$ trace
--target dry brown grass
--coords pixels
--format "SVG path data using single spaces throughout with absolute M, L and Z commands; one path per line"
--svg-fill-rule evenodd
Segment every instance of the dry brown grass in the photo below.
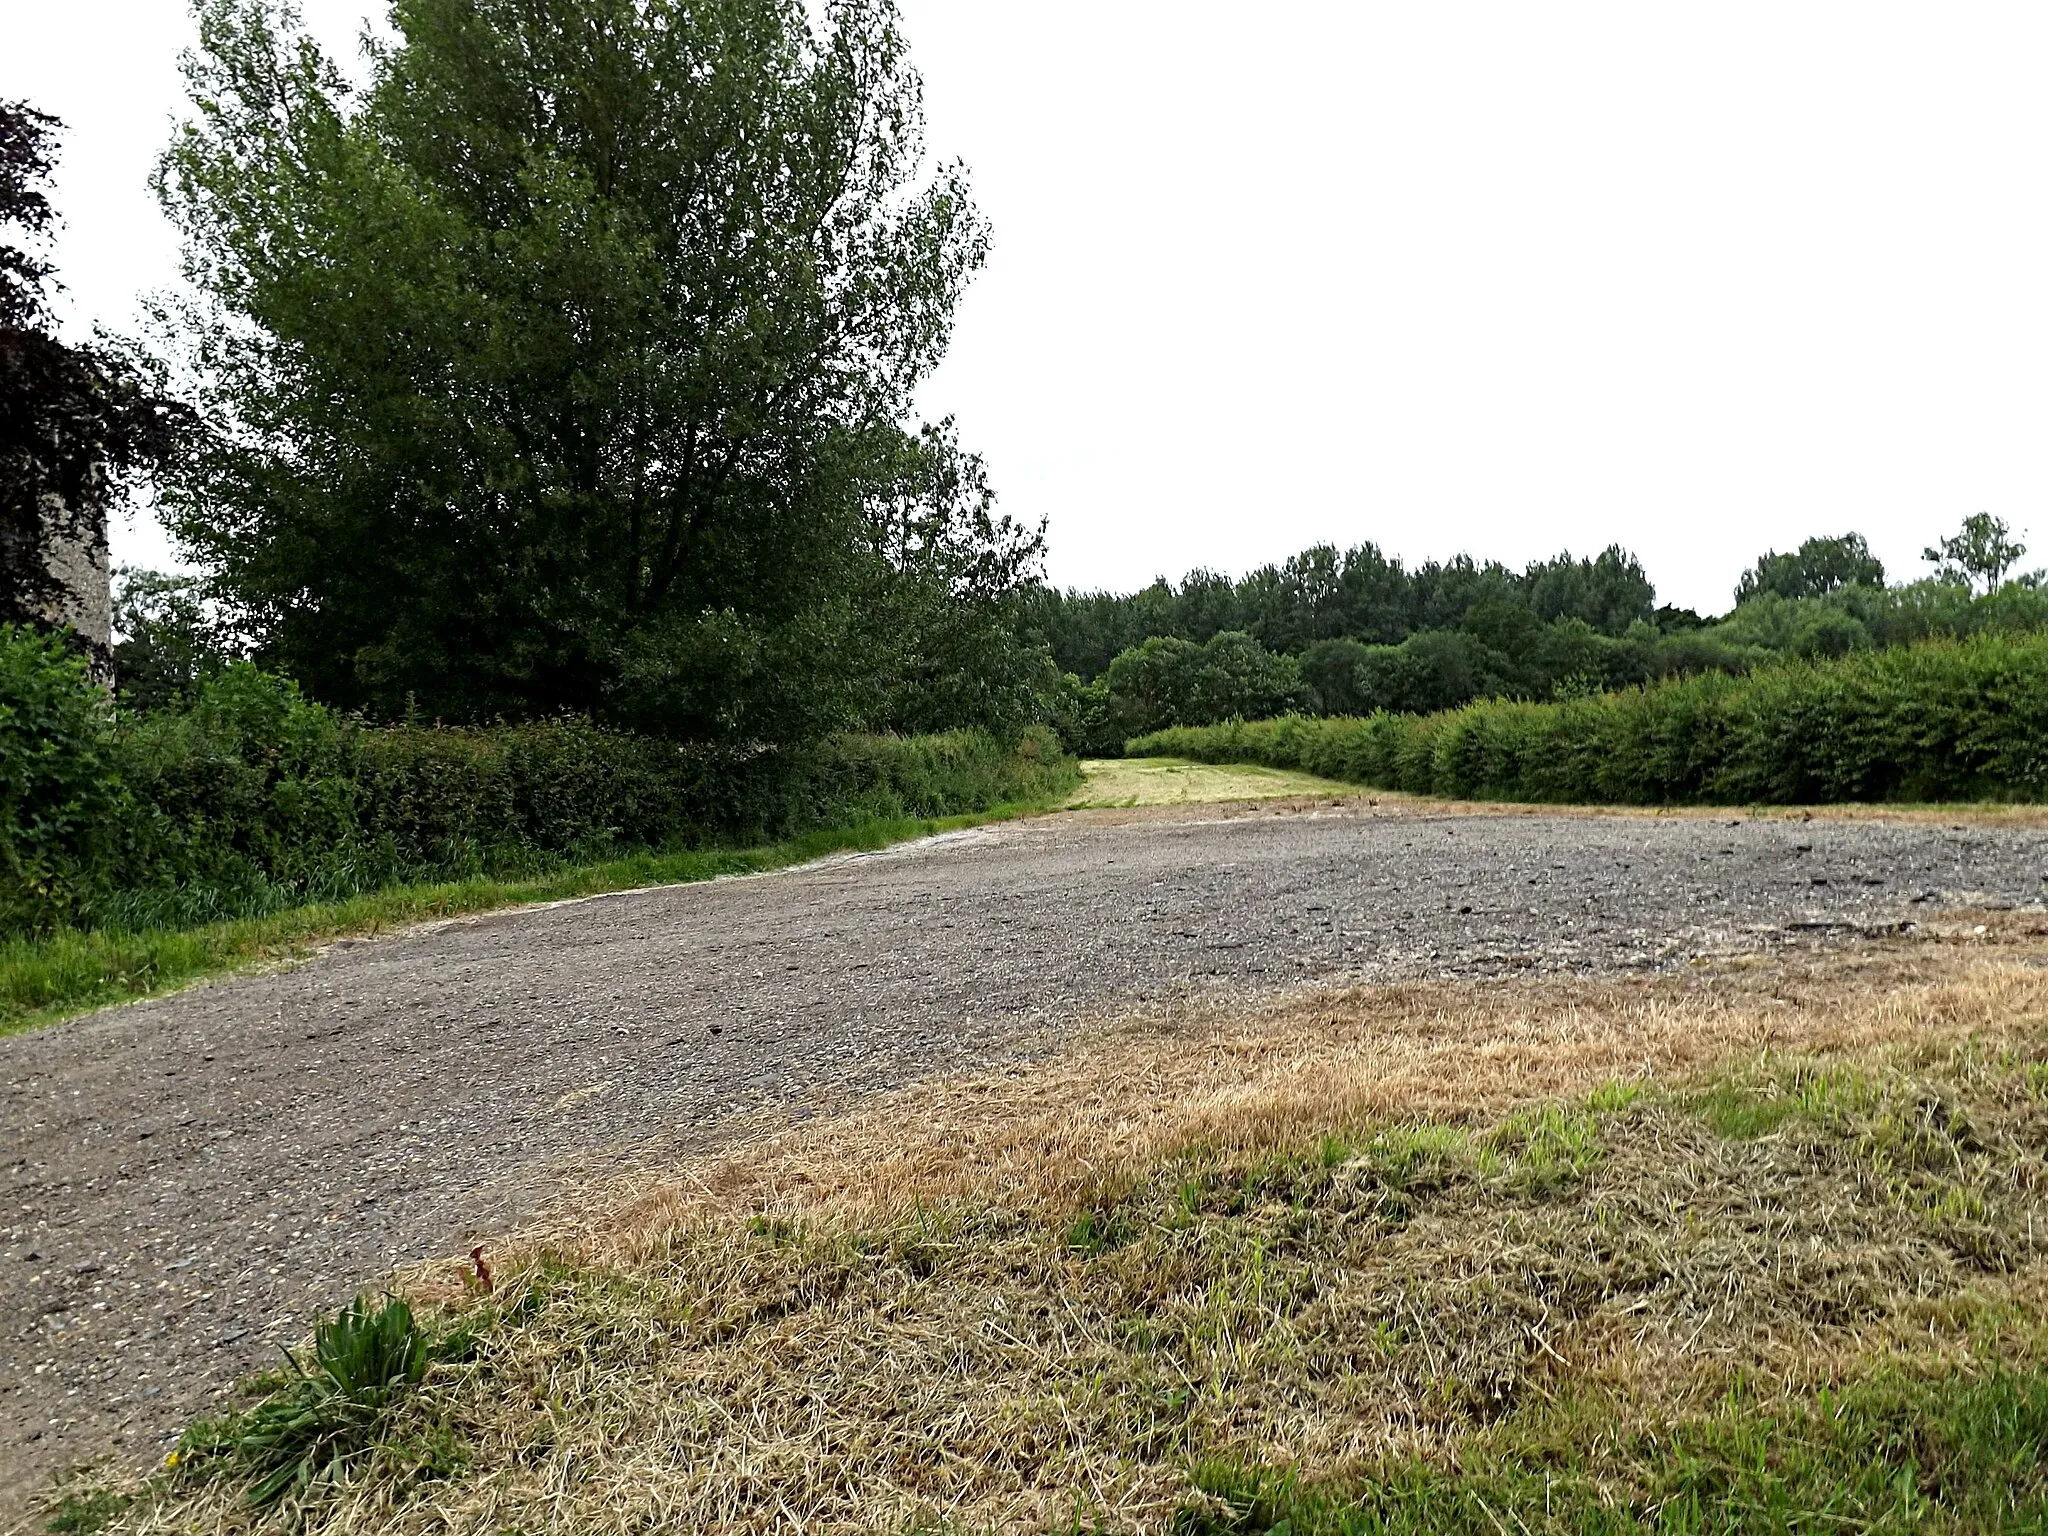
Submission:
M 1338 1127 L 1369 1120 L 1445 1119 L 1469 1124 L 1537 1099 L 1582 1094 L 1610 1080 L 1677 1076 L 1739 1055 L 1791 1051 L 1837 1053 L 1897 1042 L 2028 1037 L 2048 1015 L 2048 926 L 2034 913 L 1957 913 L 1924 925 L 1921 940 L 1736 960 L 1673 977 L 1410 984 L 1294 993 L 1249 1010 L 1224 998 L 1138 1015 L 1031 1068 L 926 1081 L 849 1114 L 770 1132 L 676 1170 L 654 1170 L 519 1237 L 603 1265 L 632 1264 L 675 1223 L 768 1212 L 787 1219 L 830 1213 L 849 1223 L 881 1219 L 911 1204 L 996 1198 L 1044 1216 L 1197 1143 L 1219 1152 L 1302 1148 Z
M 304 1515 L 333 1531 L 1047 1529 L 1088 1521 L 1152 1530 L 1191 1498 L 1191 1464 L 1221 1454 L 1329 1473 L 1392 1450 L 1434 1451 L 1560 1395 L 1597 1395 L 1623 1421 L 1660 1422 L 1720 1393 L 1733 1373 L 1785 1392 L 1897 1355 L 1950 1364 L 2029 1345 L 2044 1280 L 2048 962 L 2037 919 L 1992 915 L 1952 923 L 1949 936 L 1816 951 L 1653 979 L 1435 984 L 1297 994 L 1246 1012 L 1218 1003 L 1131 1019 L 1037 1067 L 923 1084 L 863 1109 L 639 1177 L 498 1245 L 501 1294 L 531 1297 L 518 1319 L 492 1331 L 481 1364 L 434 1383 L 377 1467 Z M 125 1530 L 231 1530 L 250 1523 L 229 1484 L 198 1482 L 130 1511 Z M 436 1433 L 456 1437 L 468 1460 L 448 1479 L 419 1485 L 402 1468 Z M 465 1305 L 456 1265 L 415 1276 L 416 1294 Z

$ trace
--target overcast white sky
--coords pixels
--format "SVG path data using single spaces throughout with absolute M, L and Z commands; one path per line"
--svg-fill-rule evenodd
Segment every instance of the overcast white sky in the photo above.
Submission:
M 1124 588 L 1203 564 L 1235 572 L 1317 541 L 1376 541 L 1411 560 L 1468 551 L 1513 562 L 1620 541 L 1642 555 L 1665 600 L 1716 610 L 1759 550 L 1855 527 L 1899 575 L 1915 573 L 1921 547 L 1979 509 L 2048 537 L 2048 9 L 2037 3 L 1645 3 L 1275 0 L 1259 7 L 1155 0 L 902 0 L 914 54 L 927 78 L 933 150 L 968 161 L 997 238 L 992 263 L 964 304 L 954 351 L 924 397 L 986 455 L 1008 511 L 1049 521 L 1054 579 Z M 182 0 L 0 0 L 0 97 L 25 96 L 70 123 L 58 186 L 71 326 L 129 321 L 137 293 L 173 278 L 175 250 L 143 183 L 181 101 L 175 59 L 189 32 Z M 315 31 L 346 53 L 373 0 L 301 0 Z M 116 557 L 162 562 L 160 533 L 123 529 Z

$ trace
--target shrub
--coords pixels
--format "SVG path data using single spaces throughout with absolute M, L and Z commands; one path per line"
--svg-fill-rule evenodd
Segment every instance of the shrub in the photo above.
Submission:
M 105 744 L 112 711 L 105 693 L 92 682 L 85 659 L 59 640 L 16 626 L 0 626 L 0 928 L 35 931 L 70 919 L 86 901 L 112 853 L 123 798 Z
M 13 632 L 0 641 L 0 932 L 41 932 L 64 924 L 125 929 L 180 927 L 350 896 L 396 881 L 533 874 L 568 860 L 597 860 L 634 850 L 780 839 L 836 823 L 985 811 L 1001 803 L 1041 799 L 1064 787 L 1073 769 L 1051 731 L 1037 727 L 1008 742 L 976 729 L 915 737 L 845 735 L 779 751 L 680 744 L 566 718 L 497 728 L 368 727 L 306 699 L 293 684 L 242 662 L 201 681 L 189 707 L 116 717 L 79 664 L 53 644 Z
M 2048 797 L 2048 635 L 1991 635 L 1778 664 L 1741 678 L 1708 674 L 1548 704 L 1491 700 L 1436 714 L 1314 720 L 1297 716 L 1246 724 L 1160 731 L 1128 744 L 1134 753 L 1184 756 L 1210 762 L 1250 761 L 1410 792 L 1526 801 L 1733 804 Z
M 1084 684 L 1074 673 L 1065 674 L 1052 703 L 1053 726 L 1066 750 L 1082 757 L 1114 757 L 1120 755 L 1129 732 L 1110 696 L 1106 678 L 1100 677 Z
M 1249 634 L 1225 630 L 1201 645 L 1177 637 L 1155 636 L 1115 657 L 1105 675 L 1108 707 L 1125 733 L 1175 724 L 1203 724 L 1234 718 L 1248 718 L 1311 706 L 1314 693 L 1304 685 L 1299 663 L 1292 657 L 1274 653 Z

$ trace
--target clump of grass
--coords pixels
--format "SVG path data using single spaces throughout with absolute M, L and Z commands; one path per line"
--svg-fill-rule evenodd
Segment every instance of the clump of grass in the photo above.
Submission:
M 182 1479 L 226 1479 L 244 1485 L 247 1503 L 261 1509 L 292 1495 L 302 1501 L 320 1489 L 337 1486 L 363 1468 L 373 1453 L 410 1463 L 412 1473 L 447 1470 L 447 1446 L 416 1445 L 411 1456 L 393 1458 L 390 1431 L 397 1413 L 413 1398 L 433 1365 L 466 1357 L 475 1341 L 464 1332 L 437 1332 L 423 1325 L 403 1298 L 388 1297 L 375 1304 L 361 1297 L 317 1328 L 308 1360 L 287 1353 L 288 1370 L 260 1402 L 243 1412 L 195 1424 L 182 1439 L 171 1465 Z
M 93 1536 L 102 1531 L 134 1502 L 133 1494 L 110 1488 L 87 1488 L 63 1493 L 47 1514 L 44 1529 L 52 1536 Z

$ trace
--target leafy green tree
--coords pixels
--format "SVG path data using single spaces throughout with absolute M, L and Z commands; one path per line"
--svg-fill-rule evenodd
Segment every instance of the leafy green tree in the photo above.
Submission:
M 1852 532 L 1841 536 L 1809 538 L 1792 553 L 1766 552 L 1741 579 L 1734 594 L 1738 605 L 1767 592 L 1789 599 L 1817 597 L 1852 586 L 1882 588 L 1886 582 L 1883 564 L 1872 554 L 1863 535 Z
M 1821 657 L 1838 658 L 1856 650 L 1869 648 L 1872 642 L 1868 629 L 1856 616 L 1836 607 L 1810 604 L 1800 613 L 1789 648 L 1796 655 L 1809 658 Z
M 1531 607 L 1511 599 L 1495 597 L 1473 605 L 1460 628 L 1480 641 L 1488 650 L 1508 660 L 1508 676 L 1517 692 L 1547 693 L 1549 688 L 1547 647 L 1551 628 Z
M 1045 715 L 1061 684 L 1046 646 L 1021 634 L 1024 611 L 1043 550 L 1043 531 L 1024 530 L 997 514 L 982 460 L 959 450 L 951 420 L 909 439 L 883 433 L 893 461 L 869 477 L 894 493 L 872 505 L 884 572 L 870 596 L 876 627 L 887 640 L 880 665 L 884 694 L 877 722 L 893 729 L 920 733 L 975 725 L 1003 735 Z
M 1170 725 L 1210 724 L 1233 718 L 1256 719 L 1314 707 L 1316 695 L 1304 683 L 1299 663 L 1293 658 L 1271 652 L 1249 633 L 1224 631 L 1201 646 L 1175 636 L 1154 636 L 1118 655 L 1105 674 L 1106 695 L 1119 729 L 1128 736 Z
M 1026 601 L 1024 623 L 1028 635 L 1046 645 L 1058 666 L 1085 679 L 1100 678 L 1119 654 L 1155 634 L 1189 638 L 1183 631 L 1180 596 L 1162 577 L 1134 594 L 1039 589 Z
M 1571 619 L 1616 639 L 1653 619 L 1654 592 L 1637 558 L 1614 546 L 1591 560 L 1562 555 L 1518 573 L 1497 562 L 1478 563 L 1467 556 L 1424 564 L 1412 572 L 1369 542 L 1340 553 L 1333 545 L 1315 545 L 1280 563 L 1259 566 L 1237 581 L 1208 570 L 1191 571 L 1177 589 L 1161 579 L 1137 594 L 1041 592 L 1033 603 L 1026 627 L 1048 644 L 1060 666 L 1083 677 L 1100 676 L 1113 658 L 1151 636 L 1170 636 L 1201 643 L 1234 628 L 1253 634 L 1268 650 L 1301 657 L 1319 656 L 1317 689 L 1329 698 L 1350 696 L 1350 653 L 1323 649 L 1340 640 L 1392 646 L 1421 631 L 1466 628 L 1475 613 L 1490 633 L 1486 648 L 1513 658 L 1507 673 L 1487 672 L 1489 683 L 1508 683 L 1539 668 L 1545 625 Z
M 0 932 L 35 931 L 74 918 L 90 894 L 97 872 L 115 854 L 121 789 L 108 750 L 112 710 L 105 692 L 92 684 L 85 659 L 58 637 L 0 623 Z
M 1517 601 L 1521 595 L 1521 582 L 1515 573 L 1495 560 L 1480 564 L 1463 553 L 1445 562 L 1429 561 L 1417 568 L 1412 577 L 1410 618 L 1407 633 L 1456 630 L 1475 606 L 1490 600 Z
M 201 683 L 240 657 L 244 649 L 232 627 L 209 600 L 204 578 L 131 568 L 116 572 L 113 609 L 114 667 L 117 696 L 124 705 L 141 711 L 161 708 L 192 699 Z
M 2002 520 L 1985 512 L 1967 517 L 1958 532 L 1924 551 L 1923 559 L 1937 566 L 1940 579 L 1989 592 L 1995 591 L 2026 552 L 2026 546 L 2013 540 L 2009 526 Z
M 1106 676 L 1083 682 L 1076 674 L 1068 673 L 1061 678 L 1047 712 L 1066 750 L 1082 758 L 1121 756 L 1128 733 L 1123 727 L 1121 712 L 1110 698 Z
M 1340 582 L 1345 636 L 1371 643 L 1397 643 L 1411 630 L 1410 612 L 1413 604 L 1413 581 L 1399 560 L 1387 558 L 1376 544 L 1368 542 L 1346 551 Z
M 1178 591 L 1174 632 L 1202 644 L 1220 632 L 1243 629 L 1236 581 L 1226 575 L 1205 569 L 1188 572 Z
M 1292 556 L 1279 567 L 1271 590 L 1274 602 L 1253 628 L 1264 645 L 1275 651 L 1297 653 L 1317 640 L 1337 637 L 1344 632 L 1345 612 L 1341 557 L 1334 545 L 1315 545 Z
M 394 41 L 371 49 L 368 86 L 352 91 L 278 0 L 197 0 L 200 44 L 187 63 L 193 113 L 160 166 L 157 185 L 203 299 L 171 323 L 196 339 L 182 356 L 217 433 L 168 500 L 178 529 L 257 623 L 262 653 L 328 702 L 472 718 L 591 708 L 676 734 L 782 741 L 885 713 L 902 691 L 898 623 L 904 583 L 953 592 L 969 546 L 1015 577 L 1035 560 L 1038 539 L 965 496 L 903 516 L 921 486 L 974 472 L 950 438 L 907 431 L 912 392 L 944 352 L 956 302 L 988 243 L 960 166 L 923 171 L 921 95 L 890 0 L 393 0 Z
M 1567 552 L 1550 561 L 1532 564 L 1521 579 L 1529 607 L 1546 623 L 1565 618 L 1579 619 L 1604 634 L 1621 635 L 1634 623 L 1652 620 L 1656 592 L 1637 557 L 1615 544 L 1592 559 L 1575 559 Z
M 1124 734 L 1131 735 L 1169 724 L 1204 724 L 1199 707 L 1203 648 L 1179 637 L 1155 635 L 1116 656 L 1105 673 L 1107 692 Z
M 1477 697 L 1514 693 L 1506 659 L 1475 637 L 1461 632 L 1432 630 L 1416 632 L 1399 646 L 1376 648 L 1361 669 L 1362 690 L 1370 708 L 1399 713 L 1426 713 L 1461 705 Z
M 1258 719 L 1310 708 L 1314 702 L 1312 691 L 1304 687 L 1298 662 L 1293 657 L 1269 651 L 1248 633 L 1226 631 L 1213 636 L 1203 647 L 1195 685 L 1194 714 L 1204 723 L 1233 719 Z
M 1303 680 L 1313 692 L 1320 712 L 1329 715 L 1356 715 L 1370 712 L 1373 706 L 1366 691 L 1362 670 L 1376 648 L 1351 637 L 1317 642 L 1304 653 L 1299 664 Z

